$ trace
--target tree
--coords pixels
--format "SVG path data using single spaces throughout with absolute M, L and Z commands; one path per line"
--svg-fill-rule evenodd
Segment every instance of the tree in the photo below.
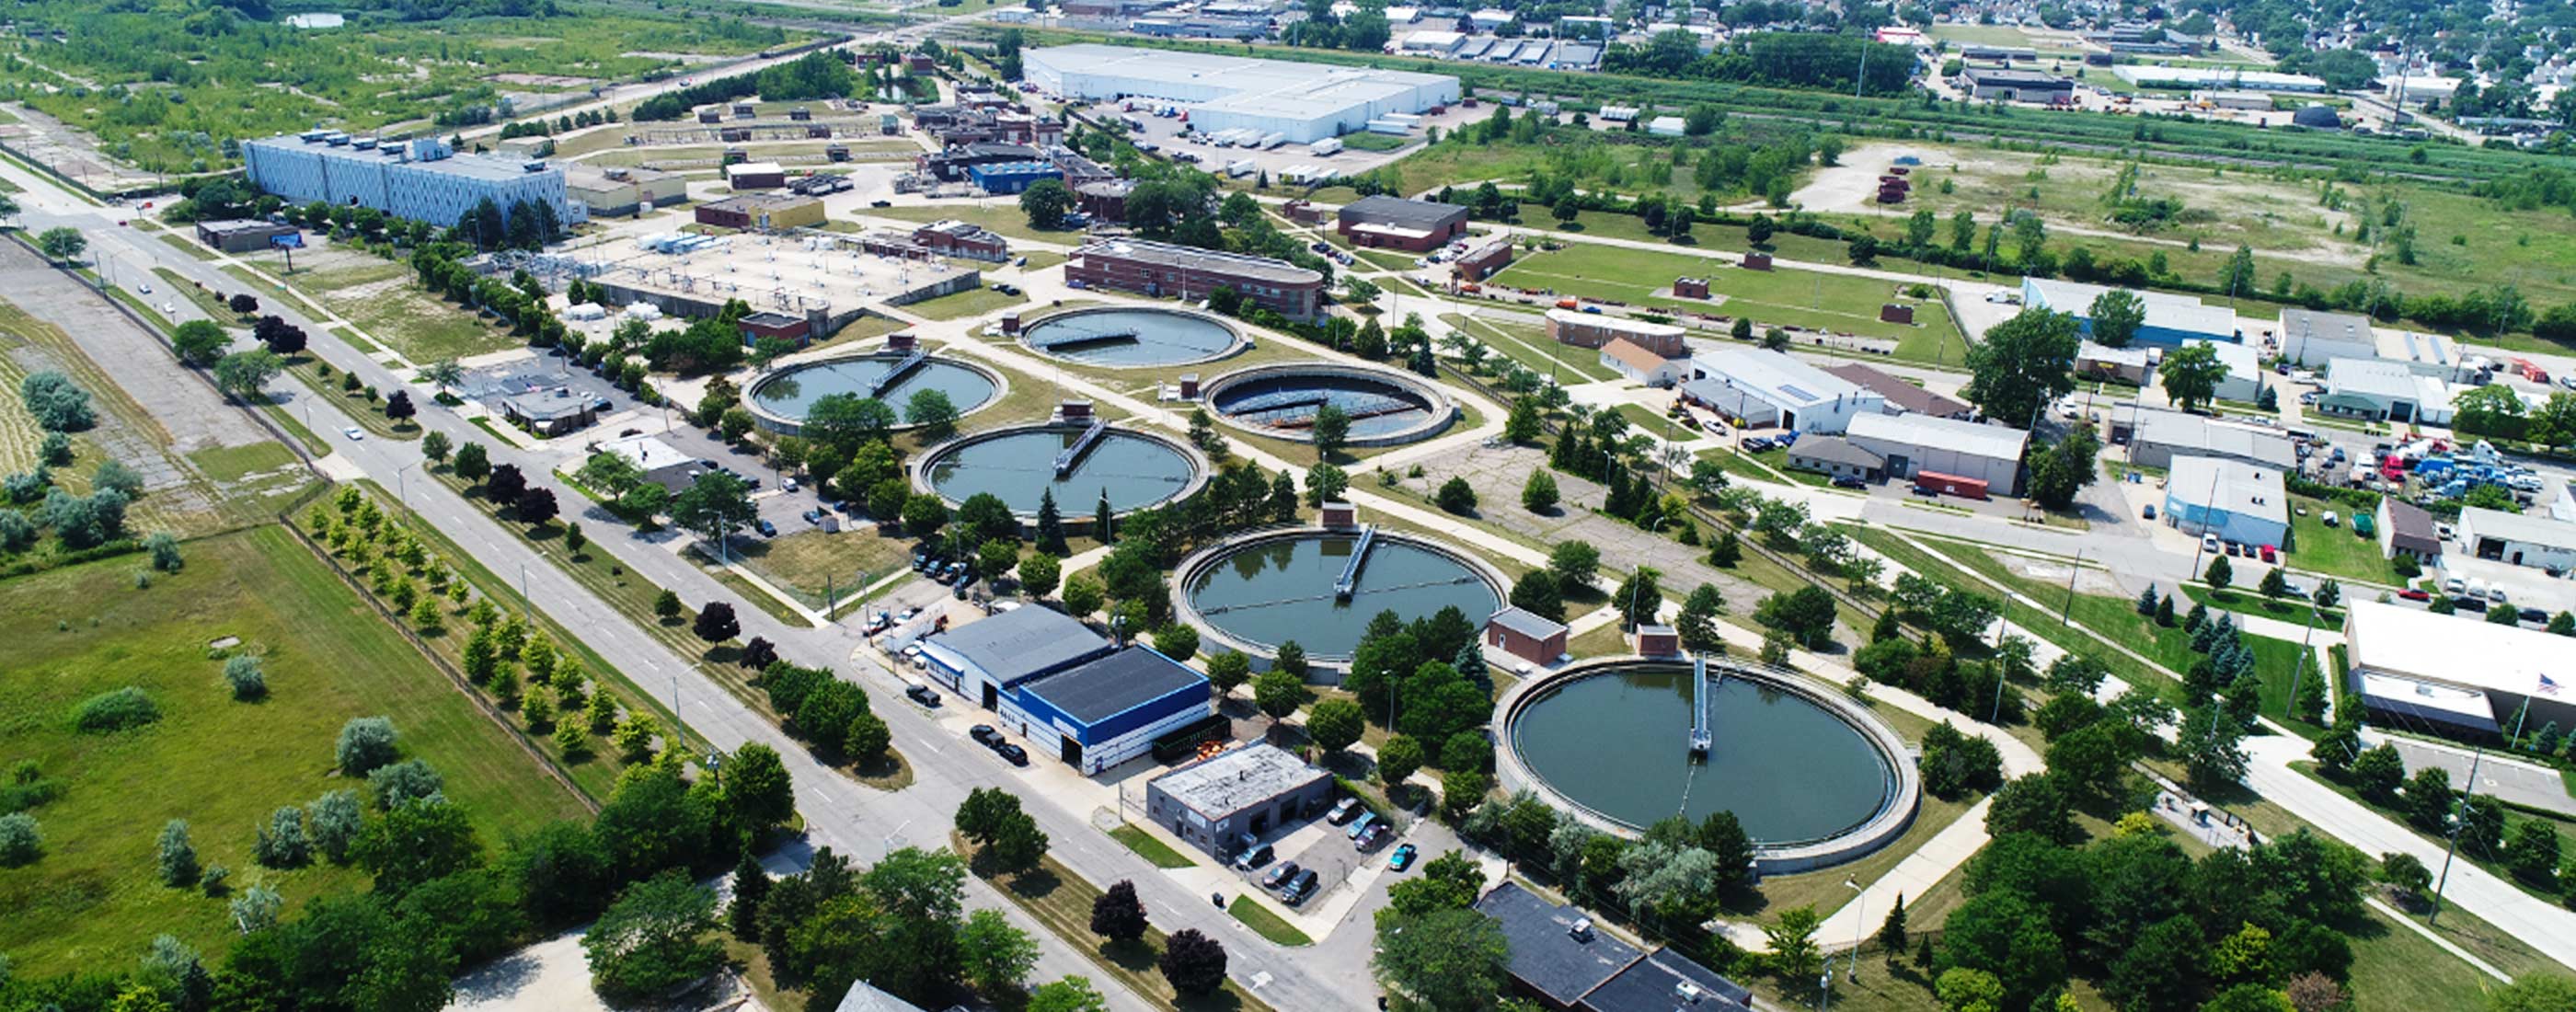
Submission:
M 156 855 L 158 872 L 163 883 L 171 887 L 183 887 L 193 884 L 198 878 L 201 870 L 186 821 L 174 818 L 166 822 L 157 840 Z
M 1907 918 L 1904 895 L 1900 893 L 1895 899 L 1893 905 L 1883 920 L 1876 937 L 1885 956 L 1891 962 L 1906 951 L 1907 929 Z
M 338 736 L 335 752 L 337 766 L 344 776 L 364 776 L 379 767 L 392 763 L 398 756 L 395 730 L 389 719 L 380 716 L 353 718 L 345 723 Z
M 1563 622 L 1565 613 L 1562 597 L 1556 577 L 1544 569 L 1527 572 L 1515 582 L 1510 594 L 1511 605 L 1544 617 L 1551 621 Z
M 1717 626 L 1717 618 L 1726 611 L 1722 594 L 1714 585 L 1703 583 L 1686 597 L 1675 624 L 1683 649 L 1696 654 L 1723 653 L 1724 643 Z
M 1963 391 L 1964 398 L 1980 407 L 1988 417 L 2007 424 L 2028 425 L 2040 407 L 2071 392 L 2075 383 L 2070 373 L 2080 342 L 2074 317 L 2037 308 L 2029 308 L 1989 330 L 1984 340 L 1969 352 L 1968 364 L 1973 376 Z
M 1550 472 L 1543 468 L 1532 470 L 1522 490 L 1521 501 L 1525 509 L 1534 513 L 1548 513 L 1553 511 L 1559 503 L 1559 489 Z
M 1822 954 L 1814 935 L 1822 920 L 1810 904 L 1783 911 L 1775 923 L 1764 928 L 1764 933 L 1770 944 L 1772 965 L 1783 978 L 1795 981 L 1811 980 L 1817 976 L 1822 962 Z
M 657 594 L 653 606 L 656 615 L 665 623 L 677 618 L 684 608 L 676 593 L 665 588 Z
M 1034 966 L 1040 953 L 1037 942 L 1026 933 L 1012 925 L 999 910 L 987 908 L 973 911 L 956 930 L 955 948 L 960 957 L 959 971 L 981 993 L 993 994 L 1016 987 Z
M 795 815 L 792 778 L 777 752 L 766 745 L 755 742 L 740 746 L 721 766 L 725 799 L 735 814 L 737 824 L 753 830 L 786 823 Z
M 1306 726 L 1309 737 L 1317 747 L 1329 753 L 1342 751 L 1360 739 L 1364 719 L 1360 707 L 1350 699 L 1335 698 L 1318 701 L 1309 713 Z
M 273 352 L 263 347 L 226 355 L 214 365 L 214 380 L 219 389 L 242 400 L 256 403 L 265 399 L 264 388 L 283 371 L 282 360 Z
M 1148 925 L 1147 914 L 1132 882 L 1122 880 L 1112 885 L 1093 901 L 1090 926 L 1092 932 L 1115 942 L 1134 943 L 1143 937 Z
M 1595 579 L 1600 563 L 1600 554 L 1597 548 L 1584 541 L 1561 541 L 1551 550 L 1548 570 L 1557 580 L 1561 592 L 1564 588 L 1589 586 Z
M 171 331 L 171 337 L 174 351 L 182 361 L 189 365 L 202 368 L 213 365 L 223 357 L 232 340 L 229 334 L 213 322 L 200 319 L 181 323 Z
M 2276 566 L 2266 571 L 2258 585 L 2258 590 L 2265 598 L 2277 599 L 2287 594 L 2287 581 L 2280 568 Z
M 2558 831 L 2544 819 L 2526 818 L 2515 825 L 2505 847 L 2505 861 L 2515 874 L 2536 885 L 2556 886 L 2562 848 Z
M 1153 635 L 1154 645 L 1157 651 L 1172 659 L 1185 661 L 1195 656 L 1199 646 L 1199 635 L 1195 628 L 1179 622 L 1173 622 L 1154 631 Z
M 1158 962 L 1159 970 L 1179 995 L 1197 997 L 1212 994 L 1224 984 L 1227 954 L 1221 944 L 1191 927 L 1171 935 Z
M 1256 705 L 1276 722 L 1294 713 L 1303 702 L 1306 692 L 1303 682 L 1294 676 L 1274 669 L 1258 677 L 1253 682 Z
M 1821 587 L 1810 584 L 1790 593 L 1773 593 L 1757 609 L 1755 620 L 1764 626 L 1784 631 L 1800 645 L 1810 649 L 1818 648 L 1830 641 L 1835 617 L 1833 597 Z
M 1042 598 L 1051 593 L 1057 588 L 1061 577 L 1061 560 L 1056 556 L 1040 550 L 1019 561 L 1017 572 L 1021 587 L 1033 597 Z
M 2186 410 L 2206 407 L 2214 400 L 2217 385 L 2228 377 L 2227 365 L 2217 357 L 2213 344 L 2207 342 L 2189 342 L 2167 354 L 2158 369 L 2161 387 L 2171 401 Z
M 1382 783 L 1390 788 L 1407 780 L 1425 762 L 1424 750 L 1417 740 L 1407 735 L 1397 734 L 1389 737 L 1378 749 L 1377 775 Z
M 1088 980 L 1078 976 L 1068 975 L 1060 980 L 1042 984 L 1030 991 L 1023 1012 L 1108 1012 L 1106 1000 Z
M 1412 997 L 1424 1008 L 1446 1012 L 1488 1008 L 1507 982 L 1510 948 L 1497 919 L 1475 909 L 1439 909 L 1418 916 L 1385 918 L 1379 924 L 1372 965 L 1378 977 L 1392 989 Z
M 540 529 L 557 517 L 559 509 L 555 494 L 549 489 L 529 487 L 520 494 L 514 506 L 519 521 Z M 567 536 L 568 547 L 572 538 Z
M 1435 502 L 1444 511 L 1458 515 L 1466 515 L 1474 512 L 1477 505 L 1476 493 L 1463 477 L 1453 476 L 1438 489 Z
M 1098 581 L 1088 576 L 1079 576 L 1066 583 L 1060 599 L 1066 613 L 1078 619 L 1087 617 L 1099 611 L 1105 600 L 1105 589 Z
M 2146 309 L 2143 300 L 2133 292 L 2123 289 L 2111 289 L 2096 297 L 2089 307 L 2091 337 L 2095 343 L 2112 348 L 2127 348 L 2145 322 Z
M 488 476 L 491 470 L 487 449 L 477 442 L 468 441 L 456 450 L 451 468 L 454 474 L 468 481 L 478 481 Z
M 1347 413 L 1337 405 L 1327 404 L 1317 410 L 1312 417 L 1309 431 L 1319 458 L 1328 459 L 1337 454 L 1347 442 L 1351 420 Z
M 2559 974 L 2542 972 L 2522 974 L 2509 984 L 2498 986 L 2489 993 L 2486 1005 L 2488 1012 L 2563 1012 L 2576 1007 L 2576 981 Z
M 693 632 L 701 638 L 711 643 L 720 643 L 733 638 L 740 633 L 740 625 L 730 603 L 718 601 L 706 604 L 698 613 L 693 625 Z
M 397 390 L 388 397 L 383 410 L 387 419 L 400 423 L 416 417 L 417 409 L 408 392 Z
M 918 428 L 921 438 L 932 441 L 943 440 L 954 434 L 959 410 L 944 391 L 926 388 L 913 394 L 906 403 L 905 416 L 907 423 Z
M 2214 591 L 2224 592 L 2232 582 L 2232 568 L 2226 555 L 2221 554 L 2213 556 L 2203 575 L 2203 579 Z
M 2045 507 L 2054 510 L 2070 509 L 2081 489 L 2092 484 L 2101 474 L 2097 461 L 2100 450 L 2099 440 L 2092 426 L 2075 426 L 2069 434 L 2033 457 L 2029 485 L 2029 495 Z
M 669 509 L 674 523 L 724 547 L 731 536 L 757 519 L 757 507 L 750 501 L 748 483 L 728 471 L 702 472 L 688 487 L 672 498 Z
M 421 441 L 421 448 L 425 459 L 433 463 L 445 462 L 452 449 L 452 442 L 444 432 L 432 431 L 425 434 Z M 614 453 L 604 455 L 614 457 Z M 617 457 L 620 461 L 625 458 Z
M 624 889 L 581 939 L 596 990 L 613 999 L 635 999 L 654 995 L 701 978 L 722 967 L 723 949 L 706 937 L 716 928 L 715 893 L 692 882 L 684 871 L 673 869 Z
M 88 240 L 79 230 L 68 227 L 54 227 L 41 232 L 36 238 L 36 245 L 46 258 L 58 264 L 68 263 L 79 257 L 88 248 Z
M 396 898 L 428 882 L 482 865 L 484 848 L 463 809 L 436 796 L 393 805 L 383 816 L 365 826 L 351 850 L 352 858 L 373 876 L 377 894 Z

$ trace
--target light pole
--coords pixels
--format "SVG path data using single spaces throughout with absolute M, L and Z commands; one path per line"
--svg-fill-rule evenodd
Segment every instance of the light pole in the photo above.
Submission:
M 407 508 L 407 472 L 426 463 L 426 459 L 409 465 L 405 465 L 397 470 L 398 488 L 398 498 Z
M 1857 983 L 1857 956 L 1865 920 L 1865 905 L 1866 890 L 1849 877 L 1842 884 L 1856 892 L 1855 913 L 1854 942 L 1846 975 L 1848 980 Z
M 2483 749 L 2481 745 L 2474 754 L 2465 789 L 2461 793 L 2456 811 L 2452 817 L 2448 843 L 2440 877 L 2437 881 L 2432 909 L 2428 917 L 2428 926 L 2437 925 L 2449 872 L 2457 851 L 2458 835 L 2464 824 L 2465 804 L 2474 788 L 2479 767 L 2483 757 Z

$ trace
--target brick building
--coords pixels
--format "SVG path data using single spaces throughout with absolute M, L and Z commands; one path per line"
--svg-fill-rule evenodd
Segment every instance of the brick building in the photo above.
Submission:
M 713 227 L 740 229 L 779 230 L 802 227 L 820 227 L 825 221 L 824 206 L 818 198 L 783 194 L 757 194 L 733 197 L 697 206 L 693 212 L 696 223 Z
M 1568 630 L 1565 625 L 1517 607 L 1506 607 L 1490 616 L 1485 631 L 1485 643 L 1522 659 L 1538 663 L 1552 663 L 1565 655 Z
M 1452 269 L 1454 279 L 1460 282 L 1480 282 L 1498 272 L 1512 261 L 1515 248 L 1508 235 L 1497 237 L 1471 250 L 1454 261 Z
M 1666 324 L 1658 324 L 1601 314 L 1585 313 L 1559 308 L 1550 310 L 1545 316 L 1547 335 L 1560 343 L 1597 349 L 1621 337 L 1664 358 L 1681 358 L 1689 355 L 1684 328 Z
M 1243 296 L 1247 303 L 1270 309 L 1290 319 L 1305 322 L 1317 317 L 1324 281 L 1323 274 L 1279 260 L 1142 240 L 1121 239 L 1090 243 L 1078 249 L 1066 266 L 1066 278 L 1077 287 L 1106 288 L 1192 301 L 1204 299 L 1217 287 L 1227 287 Z
M 1359 246 L 1396 248 L 1414 252 L 1433 250 L 1465 234 L 1469 211 L 1464 207 L 1436 202 L 1412 200 L 1380 195 L 1363 198 L 1339 209 L 1337 229 L 1340 235 Z
M 1009 259 L 1007 240 L 988 229 L 962 221 L 944 220 L 919 227 L 911 235 L 911 241 L 921 248 L 944 255 L 999 262 Z

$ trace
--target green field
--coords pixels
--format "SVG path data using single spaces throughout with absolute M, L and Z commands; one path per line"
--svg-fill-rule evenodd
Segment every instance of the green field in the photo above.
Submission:
M 927 223 L 945 220 L 959 220 L 983 227 L 1009 239 L 1042 242 L 1076 247 L 1085 241 L 1084 233 L 1073 230 L 1041 231 L 1031 226 L 1014 198 L 991 198 L 970 203 L 942 203 L 929 205 L 868 208 L 858 213 L 863 217 L 886 219 L 900 222 Z
M 1879 306 L 1898 299 L 1895 283 L 1864 277 L 1789 269 L 1757 271 L 1725 266 L 1710 257 L 1577 242 L 1557 251 L 1532 253 L 1493 277 L 1492 283 L 1519 288 L 1538 289 L 1649 308 L 1681 308 L 1751 318 L 1759 325 L 1791 326 L 1900 340 L 1899 358 L 1931 359 L 1943 336 L 1953 333 L 1946 309 L 1931 300 L 1916 303 L 1916 325 L 1908 326 L 1879 322 Z M 1683 276 L 1707 278 L 1718 304 L 1697 300 L 1679 300 L 1653 294 Z M 1920 344 L 1911 356 L 1903 344 Z
M 1618 379 L 1619 374 L 1600 364 L 1598 350 L 1564 344 L 1548 337 L 1540 323 L 1519 321 L 1530 317 L 1470 317 L 1458 314 L 1443 314 L 1439 319 L 1494 351 L 1543 377 L 1553 378 L 1562 384 Z
M 100 562 L 0 583 L 0 627 L 10 645 L 11 691 L 0 699 L 0 758 L 32 761 L 67 787 L 60 799 L 35 809 L 46 851 L 34 865 L 0 871 L 0 943 L 26 976 L 131 965 L 155 933 L 170 932 L 214 958 L 233 940 L 224 899 L 160 885 L 153 864 L 154 840 L 166 819 L 187 818 L 202 863 L 229 865 L 234 889 L 267 881 L 295 905 L 327 892 L 364 888 L 364 872 L 325 864 L 282 873 L 255 867 L 249 853 L 255 828 L 276 806 L 299 805 L 349 783 L 331 775 L 333 739 L 352 716 L 390 716 L 408 755 L 425 759 L 445 777 L 445 792 L 475 816 L 488 846 L 549 820 L 579 816 L 583 808 L 286 531 L 267 527 L 186 543 L 186 569 L 138 590 L 132 560 Z M 165 715 L 157 725 L 107 736 L 74 734 L 68 726 L 68 709 L 90 695 L 130 685 L 151 693 Z M 226 635 L 265 660 L 270 696 L 259 703 L 233 702 L 208 643 Z
M 415 364 L 510 349 L 525 344 L 509 327 L 445 301 L 418 286 L 407 264 L 379 259 L 354 248 L 339 250 L 320 246 L 299 255 L 296 272 L 286 273 L 283 253 L 242 254 L 241 259 L 317 300 L 379 343 Z M 286 292 L 239 267 L 228 267 L 225 272 L 244 282 L 262 300 L 289 297 Z M 366 343 L 351 341 L 363 349 Z
M 1164 843 L 1150 832 L 1132 825 L 1122 825 L 1108 832 L 1114 839 L 1158 868 L 1169 869 L 1192 867 L 1198 865 L 1196 860 Z
M 97 135 L 108 154 L 157 172 L 201 171 L 235 161 L 215 139 L 250 138 L 302 130 L 321 122 L 356 133 L 394 124 L 420 124 L 434 114 L 488 108 L 505 92 L 542 95 L 582 91 L 593 84 L 639 79 L 650 73 L 690 72 L 674 55 L 743 55 L 810 37 L 725 16 L 640 16 L 572 6 L 544 17 L 479 17 L 411 23 L 352 11 L 346 28 L 308 31 L 223 11 L 213 26 L 146 6 L 119 8 L 72 0 L 41 0 L 20 5 L 16 19 L 65 29 L 82 44 L 67 46 L 8 38 L 0 81 L 13 85 L 13 98 Z
M 965 290 L 899 307 L 897 310 L 931 320 L 944 321 L 975 317 L 1026 304 L 1025 296 L 1003 294 L 988 287 Z
M 2378 539 L 2356 535 L 2351 528 L 2351 506 L 2344 502 L 2329 503 L 2312 497 L 2292 495 L 2290 564 L 2299 569 L 2390 586 L 2402 586 L 2404 582 L 2388 559 L 2382 556 Z M 2330 528 L 2323 523 L 2322 514 L 2330 510 L 2338 514 L 2338 525 Z
M 840 597 L 906 566 L 910 543 L 898 536 L 882 536 L 871 521 L 844 516 L 840 533 L 827 533 L 816 527 L 786 531 L 774 539 L 747 538 L 738 545 L 736 560 L 771 583 L 792 592 L 809 606 L 822 607 L 827 589 Z M 766 594 L 750 594 L 751 600 L 761 600 Z

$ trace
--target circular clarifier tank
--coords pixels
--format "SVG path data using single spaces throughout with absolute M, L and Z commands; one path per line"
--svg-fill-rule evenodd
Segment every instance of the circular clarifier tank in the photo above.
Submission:
M 1312 362 L 1257 366 L 1229 373 L 1208 383 L 1201 394 L 1217 417 L 1234 426 L 1260 435 L 1311 442 L 1313 421 L 1326 405 L 1339 409 L 1349 420 L 1348 444 L 1365 447 L 1398 445 L 1425 439 L 1445 429 L 1457 411 L 1440 387 L 1403 372 L 1330 363 Z
M 1242 336 L 1230 323 L 1208 315 L 1168 309 L 1133 307 L 1113 307 L 1077 310 L 1051 316 L 1028 325 L 1022 334 L 1023 343 L 1042 355 L 1084 365 L 1125 368 L 1186 365 L 1229 356 L 1244 344 Z
M 878 352 L 865 355 L 817 361 L 790 366 L 754 382 L 746 400 L 762 427 L 786 434 L 797 434 L 813 404 L 826 396 L 845 394 L 884 401 L 900 415 L 915 394 L 931 389 L 946 395 L 961 417 L 996 401 L 1003 387 L 1000 378 L 989 370 L 945 357 L 897 352 Z
M 1732 812 L 1764 851 L 1765 871 L 1790 871 L 1851 859 L 1892 839 L 1910 822 L 1919 792 L 1901 741 L 1885 724 L 1826 688 L 1793 674 L 1736 662 L 1712 660 L 1695 696 L 1693 667 L 1686 662 L 1627 659 L 1579 664 L 1518 687 L 1501 702 L 1496 723 L 1504 729 L 1507 786 L 1535 788 L 1610 828 L 1633 832 L 1678 814 L 1696 823 L 1711 813 Z M 1705 752 L 1693 749 L 1695 723 L 1705 729 Z
M 1255 534 L 1221 545 L 1184 562 L 1179 571 L 1182 611 L 1230 647 L 1266 658 L 1282 643 L 1294 639 L 1312 660 L 1331 662 L 1352 656 L 1371 618 L 1389 610 L 1406 622 L 1429 616 L 1455 605 L 1471 624 L 1480 624 L 1501 606 L 1502 576 L 1457 550 L 1423 539 L 1377 531 L 1367 536 L 1366 554 L 1355 568 L 1352 563 L 1362 550 L 1360 532 L 1309 529 Z
M 921 458 L 914 483 L 956 505 L 977 494 L 993 494 L 1019 515 L 1035 516 L 1045 495 L 1051 492 L 1061 514 L 1069 520 L 1089 519 L 1105 494 L 1113 512 L 1121 514 L 1186 498 L 1203 483 L 1208 468 L 1200 454 L 1170 439 L 1132 430 L 1104 426 L 1097 435 L 1086 438 L 1087 425 L 1046 424 L 1010 427 L 966 436 L 938 448 Z

